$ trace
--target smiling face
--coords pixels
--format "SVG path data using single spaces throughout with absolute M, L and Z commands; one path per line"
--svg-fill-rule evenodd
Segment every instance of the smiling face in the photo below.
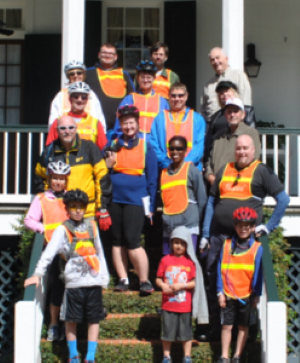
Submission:
M 220 105 L 223 108 L 225 106 L 226 102 L 228 99 L 237 97 L 237 92 L 235 91 L 231 88 L 223 88 L 217 92 Z
M 239 168 L 244 168 L 248 166 L 254 161 L 255 157 L 255 149 L 253 141 L 251 137 L 247 135 L 242 135 L 237 138 L 236 142 L 235 151 L 235 157 Z
M 171 111 L 178 112 L 182 111 L 185 109 L 187 100 L 188 98 L 188 94 L 184 89 L 180 88 L 176 88 L 174 89 L 170 89 L 169 98 L 169 102 L 171 110 Z
M 250 237 L 251 233 L 253 233 L 255 230 L 255 224 L 248 222 L 237 222 L 234 224 L 237 235 L 242 239 L 246 239 Z
M 187 248 L 187 243 L 183 240 L 179 238 L 173 238 L 172 241 L 172 246 L 173 252 L 175 256 L 180 256 L 185 255 Z
M 137 80 L 141 91 L 143 92 L 141 93 L 149 93 L 151 92 L 154 79 L 154 75 L 152 73 L 144 72 L 140 72 L 137 76 Z
M 132 138 L 138 133 L 139 129 L 139 125 L 135 117 L 128 115 L 129 116 L 124 116 L 119 120 L 120 122 L 120 126 L 123 133 L 127 138 Z
M 51 189 L 55 192 L 60 192 L 64 190 L 66 186 L 67 176 L 63 175 L 51 174 L 49 177 L 49 185 Z
M 156 51 L 151 54 L 151 59 L 157 68 L 159 69 L 163 68 L 164 64 L 167 60 L 168 58 L 166 55 L 165 51 L 163 47 L 161 47 Z
M 74 93 L 70 95 L 71 110 L 72 112 L 77 114 L 77 113 L 81 114 L 80 113 L 84 112 L 84 110 L 88 101 L 88 94 L 82 93 Z
M 227 105 L 225 109 L 224 114 L 228 123 L 230 127 L 234 127 L 234 128 L 238 126 L 240 122 L 242 122 L 245 116 L 245 112 L 235 105 Z
M 179 140 L 173 140 L 169 145 L 169 153 L 170 157 L 175 165 L 179 165 L 184 161 L 186 150 L 185 145 Z
M 77 127 L 75 122 L 73 118 L 69 116 L 62 116 L 62 117 L 58 119 L 57 128 L 58 137 L 64 146 L 66 144 L 70 144 L 72 145 L 76 137 L 76 131 Z
M 211 65 L 214 70 L 216 74 L 221 75 L 228 67 L 228 57 L 224 54 L 222 49 L 220 48 L 213 48 L 210 53 L 209 58 Z
M 68 77 L 70 83 L 79 82 L 80 82 L 84 81 L 85 77 L 85 71 L 81 69 L 72 69 L 67 73 L 67 77 Z
M 87 206 L 87 205 L 81 202 L 69 202 L 67 206 L 67 210 L 69 215 L 72 220 L 77 221 L 81 221 L 85 213 Z
M 118 57 L 117 55 L 116 48 L 112 47 L 101 46 L 100 51 L 98 54 L 98 58 L 101 64 L 104 68 L 109 69 L 113 67 L 113 66 L 116 62 Z

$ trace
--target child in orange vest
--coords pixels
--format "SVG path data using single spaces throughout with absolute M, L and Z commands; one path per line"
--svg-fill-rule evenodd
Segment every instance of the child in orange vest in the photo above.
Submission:
M 50 241 L 37 264 L 36 268 L 32 277 L 28 278 L 25 282 L 25 287 L 34 284 L 39 285 L 41 277 L 45 275 L 47 268 L 57 253 L 62 253 L 67 262 L 64 271 L 65 291 L 63 307 L 60 318 L 65 321 L 67 342 L 69 350 L 69 363 L 80 363 L 81 361 L 78 355 L 76 330 L 77 324 L 84 321 L 88 323 L 88 344 L 87 355 L 83 363 L 95 363 L 95 355 L 98 342 L 99 328 L 99 321 L 105 319 L 102 302 L 102 287 L 106 288 L 109 282 L 109 276 L 102 246 L 95 221 L 83 218 L 89 201 L 86 193 L 78 189 L 66 192 L 63 199 L 71 219 L 66 221 L 55 230 Z
M 70 166 L 62 161 L 48 163 L 47 171 L 49 190 L 36 196 L 32 202 L 24 220 L 24 223 L 27 228 L 37 233 L 44 233 L 45 242 L 49 242 L 56 227 L 69 218 L 62 198 L 66 188 L 67 178 L 70 173 Z M 50 267 L 49 272 L 52 286 L 50 300 L 50 311 L 51 319 L 47 335 L 47 341 L 63 340 L 65 337 L 65 330 L 63 325 L 59 332 L 58 322 L 58 318 L 64 292 L 64 284 L 59 277 L 60 274 L 59 263 L 60 258 L 58 254 L 54 259 Z
M 221 310 L 222 338 L 222 354 L 218 363 L 240 363 L 241 355 L 245 344 L 247 340 L 250 321 L 250 312 L 251 304 L 255 309 L 262 291 L 262 259 L 263 249 L 260 243 L 256 241 L 253 236 L 257 214 L 255 210 L 247 207 L 240 207 L 233 212 L 233 219 L 236 235 L 229 239 L 225 240 L 220 257 L 218 268 L 217 287 L 217 293 Z M 231 341 L 232 327 L 236 321 L 238 325 L 238 337 L 235 352 L 232 361 L 229 357 L 229 353 Z

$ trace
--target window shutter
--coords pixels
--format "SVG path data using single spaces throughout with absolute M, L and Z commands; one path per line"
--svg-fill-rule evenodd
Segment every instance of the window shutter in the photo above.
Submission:
M 179 76 L 182 83 L 186 84 L 189 94 L 189 98 L 187 104 L 191 107 L 195 109 L 196 105 L 196 1 L 166 1 L 164 8 L 164 26 L 165 42 L 169 47 L 170 55 L 166 65 L 169 68 L 175 71 Z
M 61 54 L 61 34 L 55 34 L 51 35 L 47 34 L 30 34 L 25 36 L 24 57 L 24 124 L 47 124 L 50 110 L 50 104 L 56 94 L 60 90 Z
M 102 1 L 86 1 L 85 18 L 85 34 L 84 61 L 86 66 L 89 67 L 93 66 L 97 61 L 97 55 L 99 51 L 102 39 L 101 37 L 102 17 Z

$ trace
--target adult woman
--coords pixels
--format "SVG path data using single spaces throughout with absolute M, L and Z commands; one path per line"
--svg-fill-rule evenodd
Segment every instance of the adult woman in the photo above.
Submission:
M 163 246 L 163 255 L 170 254 L 169 245 L 169 238 L 174 228 L 182 225 L 188 228 L 191 232 L 194 250 L 196 251 L 197 239 L 199 232 L 199 226 L 203 210 L 207 200 L 202 173 L 190 162 L 185 162 L 185 156 L 187 148 L 187 140 L 181 136 L 174 136 L 169 141 L 169 155 L 172 161 L 168 168 L 163 169 L 161 176 L 161 192 L 163 204 L 163 226 L 164 231 Z
M 36 196 L 31 204 L 27 214 L 24 220 L 24 223 L 27 228 L 35 232 L 44 233 L 45 241 L 50 242 L 53 233 L 56 227 L 69 218 L 62 199 L 66 186 L 67 178 L 70 173 L 70 166 L 59 160 L 58 162 L 49 162 L 47 170 L 49 190 Z M 51 281 L 53 287 L 51 291 L 50 308 L 51 321 L 49 326 L 47 340 L 52 341 L 60 339 L 64 339 L 65 334 L 63 328 L 61 331 L 59 337 L 58 324 L 58 317 L 64 291 L 64 285 L 59 277 L 60 273 L 59 264 L 59 256 L 56 256 L 51 265 L 50 270 Z
M 54 121 L 71 110 L 71 106 L 69 98 L 69 94 L 68 90 L 70 84 L 77 82 L 83 82 L 86 77 L 86 67 L 82 62 L 74 60 L 66 64 L 64 68 L 65 74 L 69 81 L 69 84 L 59 92 L 57 94 L 51 103 L 49 119 L 48 123 L 50 128 Z M 106 127 L 105 118 L 102 109 L 101 105 L 98 98 L 92 90 L 90 90 L 88 101 L 85 110 L 88 114 L 100 121 L 102 125 L 105 133 Z
M 117 291 L 126 291 L 129 287 L 129 283 L 127 271 L 128 260 L 127 253 L 140 279 L 140 291 L 143 293 L 150 293 L 154 290 L 148 278 L 148 260 L 145 251 L 140 245 L 140 236 L 143 228 L 144 222 L 143 198 L 150 196 L 150 212 L 147 217 L 151 218 L 155 208 L 155 199 L 157 184 L 157 160 L 151 144 L 138 136 L 139 130 L 139 111 L 134 105 L 126 105 L 118 108 L 117 115 L 120 123 L 122 134 L 119 138 L 111 142 L 105 150 L 107 166 L 112 168 L 111 177 L 113 188 L 113 196 L 109 211 L 112 221 L 111 234 L 112 232 L 112 253 L 113 263 L 120 280 L 115 289 Z

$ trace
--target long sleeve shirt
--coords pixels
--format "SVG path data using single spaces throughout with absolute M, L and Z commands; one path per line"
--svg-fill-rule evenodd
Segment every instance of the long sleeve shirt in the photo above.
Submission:
M 167 168 L 172 161 L 168 156 L 167 150 L 167 146 L 165 121 L 164 112 L 160 112 L 154 120 L 152 126 L 151 131 L 151 135 L 150 140 L 157 157 L 159 169 Z M 194 111 L 193 111 L 193 145 L 192 149 L 185 158 L 185 161 L 189 161 L 193 162 L 196 167 L 202 172 L 202 160 L 204 144 L 205 128 L 205 122 L 202 116 Z M 186 107 L 185 114 L 182 121 L 185 121 L 189 111 L 190 111 L 190 108 Z M 170 113 L 170 118 L 173 119 L 171 111 Z

